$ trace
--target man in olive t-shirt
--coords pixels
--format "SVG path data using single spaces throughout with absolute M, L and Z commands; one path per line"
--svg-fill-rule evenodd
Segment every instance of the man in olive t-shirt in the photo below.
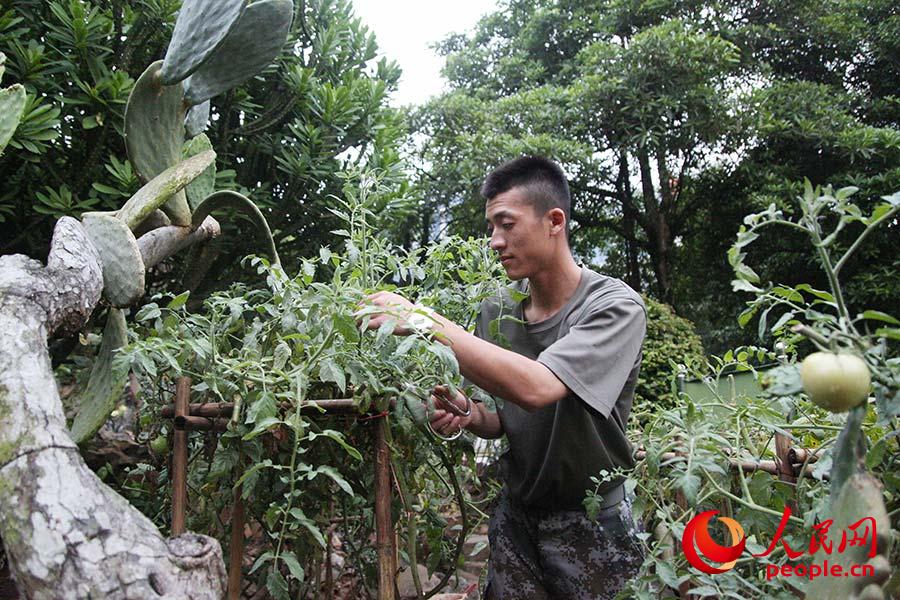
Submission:
M 572 392 L 556 403 L 530 412 L 511 402 L 503 403 L 498 410 L 502 428 L 509 441 L 509 450 L 502 462 L 510 497 L 532 508 L 580 510 L 588 489 L 595 489 L 589 478 L 604 471 L 633 467 L 632 450 L 626 436 L 626 427 L 638 374 L 645 327 L 645 309 L 641 297 L 622 282 L 582 267 L 580 281 L 573 295 L 555 315 L 540 322 L 529 322 L 524 319 L 521 303 L 513 303 L 509 296 L 503 302 L 489 301 L 483 305 L 476 330 L 477 336 L 497 344 L 507 343 L 510 349 L 544 365 Z M 602 485 L 598 492 L 603 495 L 622 484 L 619 478 Z M 485 334 L 494 319 L 498 321 L 499 334 L 496 340 Z M 527 283 L 519 282 L 518 291 L 527 292 Z M 501 312 L 514 318 L 499 319 Z
M 575 264 L 568 242 L 570 203 L 568 184 L 559 166 L 543 157 L 522 157 L 496 168 L 482 186 L 491 245 L 518 291 L 526 294 L 522 302 L 513 302 L 511 292 L 484 303 L 474 335 L 426 307 L 417 306 L 396 294 L 382 291 L 369 297 L 370 303 L 384 310 L 369 321 L 370 329 L 394 319 L 396 335 L 427 327 L 454 351 L 465 379 L 503 401 L 496 413 L 441 385 L 432 394 L 438 407 L 430 418 L 433 429 L 449 436 L 463 427 L 484 438 L 508 437 L 509 449 L 501 461 L 505 487 L 491 520 L 489 535 L 491 551 L 486 598 L 519 599 L 602 599 L 614 597 L 638 571 L 643 553 L 620 478 L 607 481 L 597 490 L 604 500 L 595 521 L 587 518 L 582 502 L 593 486 L 590 477 L 632 466 L 631 448 L 625 434 L 641 358 L 646 316 L 642 298 L 624 283 Z M 485 333 L 497 330 L 497 340 Z M 496 330 L 489 325 L 498 318 Z

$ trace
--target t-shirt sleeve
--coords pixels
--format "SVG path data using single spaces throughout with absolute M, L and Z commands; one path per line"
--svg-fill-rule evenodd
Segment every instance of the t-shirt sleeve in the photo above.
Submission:
M 578 322 L 571 327 L 568 333 L 541 352 L 537 360 L 551 370 L 571 391 L 604 417 L 609 416 L 626 383 L 641 349 L 646 329 L 646 316 L 642 306 L 630 298 L 601 302 L 595 307 L 588 308 Z

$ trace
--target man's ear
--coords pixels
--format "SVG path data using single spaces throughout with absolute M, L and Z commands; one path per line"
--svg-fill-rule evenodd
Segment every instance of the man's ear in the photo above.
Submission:
M 556 235 L 565 234 L 566 220 L 565 212 L 560 208 L 556 207 L 549 210 L 546 215 L 550 222 L 550 231 L 551 235 Z

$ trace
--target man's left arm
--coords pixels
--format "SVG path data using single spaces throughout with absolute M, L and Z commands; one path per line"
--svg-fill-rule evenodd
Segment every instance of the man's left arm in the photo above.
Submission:
M 479 338 L 440 315 L 436 314 L 434 331 L 437 339 L 450 346 L 457 358 L 461 372 L 468 380 L 489 393 L 516 404 L 529 411 L 538 409 L 560 401 L 571 392 L 549 368 L 537 361 Z
M 462 375 L 488 393 L 514 403 L 527 410 L 535 410 L 559 401 L 571 392 L 550 369 L 539 362 L 481 339 L 439 314 L 432 312 L 431 317 L 434 322 L 432 330 L 436 338 L 450 347 L 456 356 Z M 406 320 L 417 308 L 401 296 L 388 292 L 380 292 L 368 297 L 371 303 L 387 310 L 374 316 L 369 322 L 369 328 L 376 328 L 386 321 L 393 319 L 398 322 L 394 332 L 401 335 L 410 333 L 412 327 Z

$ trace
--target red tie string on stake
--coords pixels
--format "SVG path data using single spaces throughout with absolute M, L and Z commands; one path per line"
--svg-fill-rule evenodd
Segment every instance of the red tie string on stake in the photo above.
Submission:
M 368 416 L 358 418 L 358 421 L 364 421 L 385 417 L 389 415 L 388 411 L 383 411 L 383 412 L 376 414 Z

